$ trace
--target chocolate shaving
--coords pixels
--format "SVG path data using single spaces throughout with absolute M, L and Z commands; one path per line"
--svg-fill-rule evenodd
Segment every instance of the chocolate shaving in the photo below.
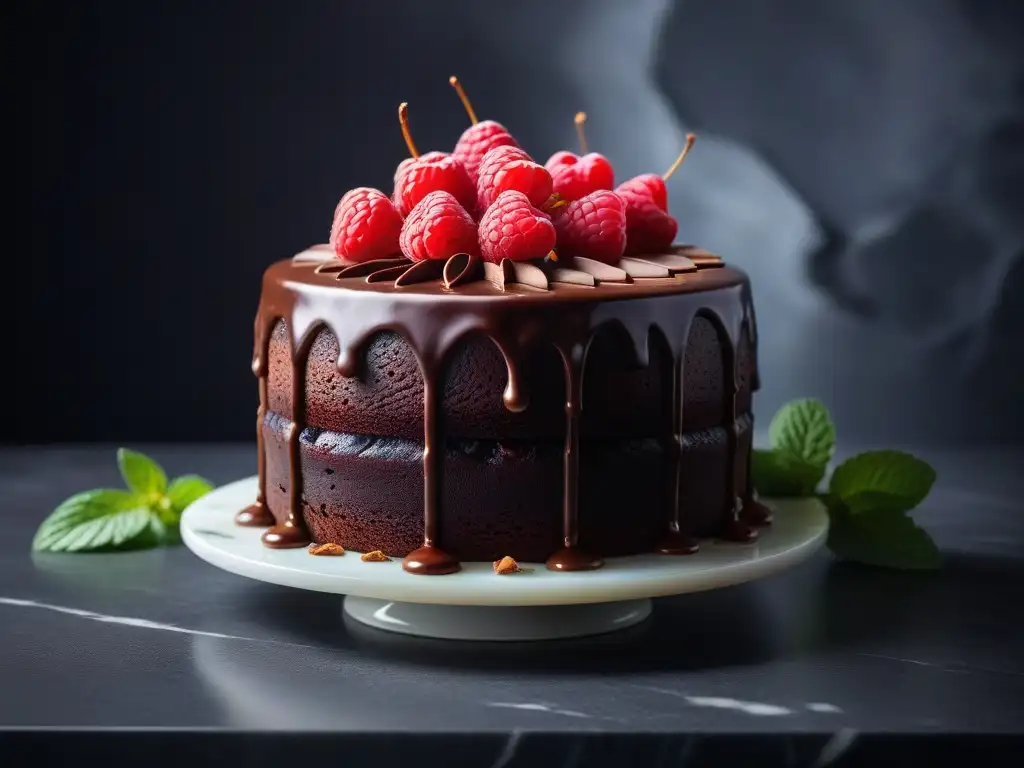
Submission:
M 342 271 L 354 265 L 349 262 L 342 261 L 339 259 L 334 259 L 333 262 L 321 263 L 314 269 L 314 272 L 318 274 L 331 274 Z
M 293 256 L 292 261 L 297 264 L 319 263 L 328 262 L 338 259 L 332 248 L 329 244 L 317 244 Z
M 622 257 L 619 262 L 619 267 L 625 271 L 631 278 L 664 278 L 670 276 L 670 271 L 665 267 L 646 261 L 629 257 Z
M 445 262 L 443 270 L 443 279 L 446 288 L 451 288 L 480 279 L 483 273 L 481 266 L 481 260 L 475 255 L 467 253 L 459 253 L 452 256 Z
M 413 263 L 395 280 L 395 286 L 400 287 L 439 279 L 442 275 L 445 263 L 439 260 L 428 259 L 423 261 Z
M 385 269 L 402 266 L 406 267 L 410 264 L 409 260 L 402 258 L 396 258 L 394 259 L 384 259 L 352 264 L 347 266 L 340 271 L 336 278 L 338 280 L 351 278 L 364 277 Z
M 549 270 L 548 276 L 550 281 L 554 283 L 567 284 L 582 286 L 593 287 L 597 285 L 598 281 L 593 275 L 579 270 L 562 267 L 556 267 Z
M 632 280 L 625 270 L 594 260 L 581 257 L 575 257 L 571 259 L 571 268 L 590 274 L 600 282 L 625 283 L 630 283 Z
M 501 291 L 505 291 L 507 285 L 512 285 L 515 281 L 515 273 L 511 261 L 504 258 L 500 264 L 495 264 L 492 262 L 483 262 L 484 278 L 491 282 Z
M 671 247 L 671 252 L 675 255 L 690 259 L 698 269 L 712 268 L 724 266 L 724 261 L 721 256 L 694 245 L 685 244 Z
M 408 261 L 403 261 L 400 265 L 380 269 L 370 274 L 366 277 L 366 282 L 370 283 L 385 282 L 398 279 L 409 269 Z
M 719 268 L 725 266 L 724 260 L 719 257 L 713 255 L 708 257 L 696 256 L 692 257 L 691 259 L 697 267 L 698 269 Z
M 659 255 L 647 255 L 630 257 L 635 261 L 647 263 L 668 269 L 669 272 L 673 274 L 697 271 L 697 267 L 692 260 L 686 257 L 674 254 L 661 254 Z
M 549 290 L 549 280 L 544 271 L 535 265 L 527 262 L 513 262 L 512 265 L 516 283 L 543 290 Z

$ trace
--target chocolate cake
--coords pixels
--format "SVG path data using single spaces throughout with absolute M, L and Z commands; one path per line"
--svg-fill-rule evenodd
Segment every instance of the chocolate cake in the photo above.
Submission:
M 508 556 L 559 571 L 599 568 L 603 558 L 655 552 L 673 555 L 692 553 L 705 536 L 750 542 L 768 518 L 748 482 L 752 429 L 751 396 L 758 386 L 756 325 L 748 278 L 720 258 L 693 246 L 674 246 L 657 253 L 624 257 L 614 265 L 583 258 L 491 263 L 469 254 L 415 262 L 394 258 L 357 263 L 337 258 L 335 249 L 325 244 L 273 265 L 265 273 L 255 328 L 254 372 L 259 379 L 259 494 L 255 504 L 238 515 L 239 524 L 270 526 L 262 538 L 270 548 L 332 542 L 354 551 L 382 550 L 413 573 L 442 574 L 459 570 L 459 561 L 492 561 Z

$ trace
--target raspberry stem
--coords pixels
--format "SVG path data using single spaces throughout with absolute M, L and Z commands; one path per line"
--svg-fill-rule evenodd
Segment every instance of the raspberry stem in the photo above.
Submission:
M 470 101 L 457 77 L 453 75 L 449 77 L 449 82 L 456 91 L 470 119 L 472 124 L 476 125 L 479 121 Z
M 685 144 L 681 152 L 667 171 L 662 176 L 662 181 L 667 181 L 678 169 L 683 163 L 694 143 L 696 138 L 694 133 L 687 134 Z
M 581 111 L 576 113 L 574 121 L 575 123 L 581 154 L 587 154 L 588 148 L 584 130 L 584 124 L 587 120 L 587 116 L 585 112 Z
M 411 136 L 408 121 L 408 106 L 407 102 L 402 102 L 399 106 L 398 111 L 398 115 L 402 133 L 404 139 L 410 154 L 414 158 L 418 158 L 419 154 L 418 150 Z

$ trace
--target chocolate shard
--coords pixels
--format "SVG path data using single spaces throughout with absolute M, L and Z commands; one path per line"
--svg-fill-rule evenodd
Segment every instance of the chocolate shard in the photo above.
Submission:
M 632 278 L 662 278 L 669 277 L 671 273 L 667 268 L 647 261 L 638 259 L 631 257 L 622 257 L 619 262 L 619 266 Z
M 647 263 L 666 268 L 672 274 L 697 271 L 697 266 L 692 260 L 686 257 L 675 254 L 660 254 L 656 255 L 647 255 L 630 257 L 635 261 Z
M 293 264 L 317 264 L 339 260 L 330 244 L 316 244 L 296 254 L 292 258 Z
M 543 270 L 534 264 L 527 262 L 513 262 L 512 265 L 516 283 L 543 290 L 549 290 L 550 288 L 548 276 Z
M 630 275 L 623 269 L 594 260 L 582 257 L 573 257 L 570 261 L 570 266 L 575 269 L 591 275 L 601 282 L 622 283 L 628 283 L 632 282 Z
M 410 266 L 396 279 L 395 286 L 400 287 L 435 280 L 441 278 L 445 264 L 444 261 L 432 259 L 415 262 Z
M 515 280 L 515 274 L 512 261 L 504 258 L 500 264 L 495 264 L 491 262 L 483 262 L 485 279 L 493 283 L 499 290 L 504 291 L 508 285 L 514 284 Z
M 366 278 L 367 283 L 387 282 L 398 279 L 401 276 L 409 269 L 408 262 L 405 262 L 397 266 L 387 267 L 371 273 Z
M 483 274 L 482 263 L 478 256 L 467 253 L 459 253 L 452 256 L 445 262 L 443 270 L 443 278 L 445 287 L 450 289 L 482 278 Z
M 674 246 L 669 250 L 672 254 L 690 259 L 698 269 L 714 268 L 724 266 L 724 261 L 722 257 L 697 246 L 688 244 Z
M 407 259 L 403 258 L 395 258 L 393 259 L 382 259 L 348 265 L 337 274 L 336 279 L 340 280 L 345 279 L 361 277 L 365 277 L 379 271 L 396 267 L 408 267 L 411 262 Z
M 549 280 L 553 283 L 567 284 L 591 287 L 597 286 L 598 281 L 594 276 L 588 273 L 575 269 L 560 267 L 556 267 L 549 270 Z
M 712 256 L 710 257 L 703 257 L 697 256 L 692 259 L 699 270 L 724 267 L 725 266 L 724 262 L 721 258 Z

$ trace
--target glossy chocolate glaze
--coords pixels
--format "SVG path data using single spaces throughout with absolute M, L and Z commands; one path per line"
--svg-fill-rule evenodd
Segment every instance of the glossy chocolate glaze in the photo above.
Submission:
M 313 257 L 280 261 L 266 270 L 255 328 L 254 372 L 260 378 L 261 414 L 267 413 L 268 342 L 275 324 L 283 319 L 290 328 L 293 418 L 287 434 L 290 482 L 288 518 L 265 532 L 263 541 L 270 547 L 302 546 L 310 542 L 302 518 L 302 477 L 298 441 L 304 425 L 306 356 L 317 333 L 324 326 L 335 336 L 340 352 L 336 367 L 343 377 L 356 377 L 363 347 L 377 334 L 388 331 L 401 335 L 416 356 L 424 382 L 423 545 L 406 556 L 402 564 L 410 573 L 441 574 L 458 571 L 459 562 L 437 548 L 442 446 L 438 426 L 438 384 L 448 355 L 467 334 L 480 333 L 493 341 L 504 359 L 509 380 L 502 399 L 510 411 L 522 411 L 530 402 L 520 374 L 520 363 L 535 346 L 552 345 L 562 360 L 566 385 L 563 499 L 563 548 L 552 554 L 546 564 L 552 570 L 580 570 L 601 567 L 600 553 L 587 553 L 578 548 L 579 424 L 584 402 L 584 371 L 588 352 L 597 330 L 610 323 L 620 326 L 630 338 L 638 360 L 647 365 L 650 332 L 654 328 L 672 355 L 672 419 L 665 429 L 665 441 L 676 457 L 682 436 L 682 366 L 690 327 L 696 317 L 705 317 L 717 328 L 725 363 L 725 427 L 728 437 L 725 522 L 721 535 L 731 540 L 750 541 L 757 531 L 740 517 L 746 502 L 753 502 L 751 488 L 740 488 L 737 398 L 737 348 L 745 331 L 756 351 L 756 330 L 747 276 L 701 250 L 684 246 L 622 267 L 625 280 L 605 270 L 611 281 L 581 282 L 574 268 L 564 267 L 566 280 L 551 279 L 542 287 L 551 270 L 515 268 L 507 263 L 489 271 L 489 279 L 437 280 L 451 272 L 462 279 L 474 266 L 469 262 L 432 269 L 393 263 L 349 266 L 323 261 L 312 248 Z M 697 549 L 682 532 L 678 493 L 673 493 L 660 552 L 683 555 Z M 261 502 L 265 508 L 265 468 L 261 462 Z M 671 479 L 677 488 L 680 480 L 678 468 Z M 632 274 L 651 274 L 634 280 Z M 754 387 L 758 384 L 754 359 Z
M 266 453 L 264 443 L 263 426 L 267 413 L 268 397 L 267 390 L 268 384 L 266 376 L 259 376 L 259 402 L 256 425 L 257 437 L 258 467 L 258 484 L 257 497 L 254 503 L 239 512 L 235 518 L 236 524 L 249 527 L 269 527 L 274 525 L 275 520 L 268 506 L 266 498 L 266 482 L 267 478 Z

